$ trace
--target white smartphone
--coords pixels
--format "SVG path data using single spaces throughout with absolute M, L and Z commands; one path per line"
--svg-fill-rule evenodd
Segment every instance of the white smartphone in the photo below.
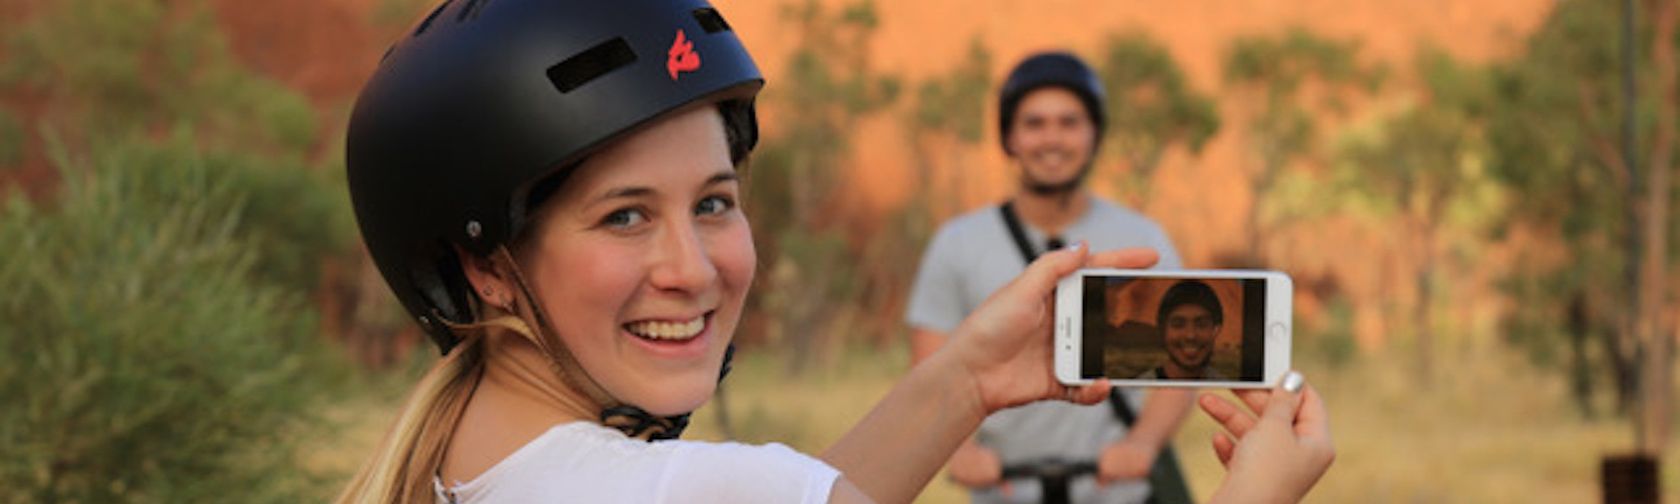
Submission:
M 1070 385 L 1088 384 L 1099 378 L 1109 378 L 1115 386 L 1254 388 L 1269 388 L 1289 369 L 1292 334 L 1292 279 L 1277 271 L 1239 270 L 1148 270 L 1082 269 L 1060 281 L 1055 296 L 1054 363 L 1057 380 Z

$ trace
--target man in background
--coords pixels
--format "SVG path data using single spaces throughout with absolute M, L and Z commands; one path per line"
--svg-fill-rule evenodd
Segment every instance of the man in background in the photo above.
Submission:
M 943 224 L 925 251 L 907 309 L 913 359 L 919 363 L 937 350 L 957 324 L 984 299 L 1023 271 L 1026 264 L 1042 252 L 1084 240 L 1093 252 L 1132 247 L 1150 247 L 1160 253 L 1158 268 L 1177 269 L 1181 265 L 1175 249 L 1159 225 L 1138 213 L 1095 196 L 1085 186 L 1106 124 L 1104 94 L 1096 75 L 1085 63 L 1069 53 L 1053 52 L 1031 55 L 1012 70 L 999 95 L 999 126 L 1003 149 L 1019 171 L 1018 186 L 1008 202 L 975 210 Z M 1098 462 L 1098 478 L 1077 478 L 1070 489 L 1074 502 L 1145 502 L 1152 492 L 1146 479 L 1190 407 L 1193 396 L 1184 390 L 1164 390 L 1145 395 L 1136 390 L 1125 390 L 1105 404 L 1083 406 L 1060 402 L 1037 402 L 990 416 L 971 439 L 956 451 L 946 468 L 952 480 L 970 489 L 975 502 L 1037 502 L 1041 493 L 1034 481 L 1005 482 L 1000 479 L 1003 466 L 1051 458 Z M 1179 489 L 1183 484 L 1173 461 L 1171 472 Z

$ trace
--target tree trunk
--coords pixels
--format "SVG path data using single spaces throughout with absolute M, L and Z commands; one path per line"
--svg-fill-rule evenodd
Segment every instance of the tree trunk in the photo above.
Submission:
M 1434 337 L 1430 322 L 1431 316 L 1431 306 L 1430 287 L 1433 265 L 1432 255 L 1433 249 L 1433 241 L 1428 222 L 1419 222 L 1414 224 L 1416 238 L 1418 242 L 1418 267 L 1415 273 L 1416 290 L 1412 324 L 1417 345 L 1419 382 L 1426 387 L 1433 383 Z
M 1587 361 L 1585 345 L 1591 330 L 1590 320 L 1586 301 L 1580 293 L 1575 293 L 1568 304 L 1567 327 L 1569 339 L 1569 379 L 1571 395 L 1583 419 L 1591 420 L 1595 417 L 1592 403 L 1591 370 Z
M 1261 162 L 1257 172 L 1251 181 L 1252 199 L 1250 207 L 1248 232 L 1249 250 L 1246 264 L 1240 266 L 1246 268 L 1261 268 L 1265 266 L 1262 231 L 1263 223 L 1261 216 L 1264 196 L 1269 193 L 1273 180 L 1278 172 L 1282 170 L 1289 159 L 1280 146 L 1281 141 L 1273 137 L 1278 133 L 1262 131 L 1257 133 L 1261 138 L 1258 147 L 1260 151 Z
M 1672 337 L 1664 327 L 1662 309 L 1666 304 L 1667 285 L 1667 232 L 1670 195 L 1673 189 L 1671 179 L 1672 152 L 1676 138 L 1675 114 L 1680 102 L 1674 57 L 1674 38 L 1677 12 L 1675 0 L 1652 0 L 1650 8 L 1654 23 L 1652 57 L 1657 80 L 1657 125 L 1648 166 L 1649 175 L 1643 212 L 1643 251 L 1638 304 L 1638 335 L 1644 343 L 1642 375 L 1639 445 L 1643 452 L 1660 454 L 1668 442 L 1672 381 Z
M 1632 415 L 1638 400 L 1640 355 L 1630 348 L 1631 344 L 1622 336 L 1632 332 L 1626 316 L 1618 316 L 1616 323 L 1602 340 L 1605 353 L 1611 361 L 1611 365 L 1614 376 L 1615 396 L 1616 401 L 1615 409 L 1617 416 Z

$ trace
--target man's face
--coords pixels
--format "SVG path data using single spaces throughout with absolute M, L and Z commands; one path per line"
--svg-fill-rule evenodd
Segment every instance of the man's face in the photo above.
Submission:
M 1022 168 L 1023 182 L 1028 185 L 1055 186 L 1066 184 L 1077 179 L 1086 165 L 1090 162 L 1095 146 L 1095 125 L 1077 94 L 1067 89 L 1059 87 L 1042 87 L 1028 93 L 1018 104 L 1009 134 L 1006 140 L 1011 156 Z
M 1206 366 L 1210 359 L 1213 342 L 1220 329 L 1220 324 L 1215 323 L 1213 315 L 1205 308 L 1196 304 L 1186 304 L 1175 307 L 1169 312 L 1163 324 L 1164 330 L 1164 342 L 1168 355 L 1177 366 L 1186 371 L 1199 370 Z

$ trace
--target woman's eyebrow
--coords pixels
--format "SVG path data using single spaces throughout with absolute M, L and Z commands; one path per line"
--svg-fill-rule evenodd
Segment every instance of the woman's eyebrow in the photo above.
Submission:
M 628 186 L 619 187 L 608 190 L 590 202 L 592 204 L 614 199 L 628 199 L 649 196 L 658 192 L 651 187 L 647 186 Z M 707 178 L 701 187 L 706 187 L 717 184 L 735 181 L 739 181 L 740 176 L 731 168 L 719 172 Z
M 608 190 L 600 196 L 594 199 L 591 203 L 614 199 L 633 198 L 647 196 L 655 193 L 654 189 L 644 186 L 631 186 L 627 187 L 621 187 Z
M 708 178 L 702 186 L 704 187 L 726 182 L 739 181 L 740 177 L 738 173 L 732 168 L 728 169 L 722 170 Z

